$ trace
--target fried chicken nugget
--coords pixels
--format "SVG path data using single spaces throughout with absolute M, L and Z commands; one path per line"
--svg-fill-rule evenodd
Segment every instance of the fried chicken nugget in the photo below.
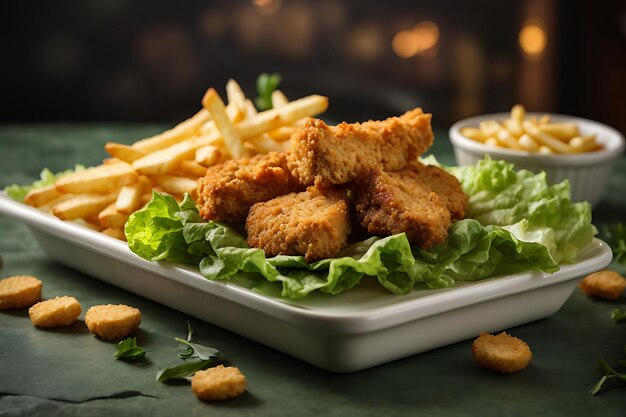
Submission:
M 200 208 L 200 214 L 204 219 L 240 223 L 244 222 L 251 206 L 256 203 L 266 201 L 278 196 L 297 191 L 301 191 L 305 188 L 299 183 L 297 178 L 293 177 L 287 166 L 287 158 L 285 153 L 270 152 L 247 159 L 231 160 L 224 163 L 210 167 L 205 176 L 198 180 L 198 204 Z
M 452 220 L 460 220 L 464 218 L 466 213 L 468 201 L 468 197 L 463 191 L 458 179 L 444 170 L 436 166 L 423 164 L 419 162 L 415 161 L 408 165 L 405 169 L 397 173 L 408 181 L 418 182 L 425 189 L 431 192 L 435 192 L 439 198 L 450 212 Z
M 347 237 L 350 232 L 350 223 L 347 193 L 343 190 L 335 189 L 319 189 L 315 187 L 310 187 L 304 192 L 287 194 L 263 203 L 256 203 L 251 209 L 246 221 L 247 241 L 250 246 L 260 248 L 269 256 L 282 254 L 287 255 L 303 255 L 308 262 L 332 257 L 347 245 Z
M 610 300 L 617 300 L 626 288 L 626 279 L 616 272 L 611 270 L 603 270 L 591 274 L 582 281 L 580 282 L 579 286 L 584 293 L 590 296 L 593 296 Z
M 0 310 L 9 309 L 16 309 L 29 307 L 41 300 L 41 295 L 42 281 L 33 276 L 14 276 L 0 280 Z
M 475 360 L 483 367 L 497 372 L 506 373 L 514 373 L 526 368 L 532 358 L 532 353 L 528 345 L 523 341 L 504 332 L 497 335 L 493 335 L 486 333 L 481 333 L 479 337 L 475 339 L 472 345 L 472 353 Z
M 76 298 L 69 296 L 62 296 L 53 299 L 42 301 L 30 307 L 28 313 L 33 324 L 38 327 L 55 327 L 68 326 L 76 321 L 82 311 L 82 307 Z
M 431 146 L 434 138 L 431 125 L 431 114 L 423 114 L 422 108 L 416 108 L 398 117 L 391 117 L 383 121 L 372 121 L 350 124 L 344 122 L 336 126 L 329 126 L 319 119 L 310 119 L 301 130 L 292 135 L 292 151 L 288 157 L 288 166 L 294 176 L 298 177 L 303 184 L 310 185 L 315 184 L 326 188 L 351 182 L 373 170 L 397 171 L 405 167 L 409 162 L 414 160 Z
M 141 313 L 139 309 L 124 305 L 112 305 L 99 305 L 89 308 L 85 316 L 85 322 L 90 332 L 105 340 L 115 341 L 123 339 L 137 329 L 141 322 Z
M 218 366 L 201 371 L 196 372 L 193 377 L 191 383 L 193 393 L 200 399 L 205 401 L 222 400 L 236 397 L 244 392 L 246 387 L 246 378 L 237 367 L 225 367 L 219 364 Z
M 451 224 L 451 215 L 441 198 L 427 186 L 423 185 L 416 176 L 408 171 L 386 173 L 380 170 L 376 170 L 358 179 L 353 189 L 356 216 L 363 227 L 370 233 L 380 236 L 386 236 L 405 232 L 410 243 L 425 249 L 444 242 L 448 235 L 448 230 Z

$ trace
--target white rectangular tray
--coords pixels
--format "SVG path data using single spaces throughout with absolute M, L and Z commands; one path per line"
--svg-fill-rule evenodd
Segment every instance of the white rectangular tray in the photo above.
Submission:
M 0 192 L 0 212 L 23 222 L 29 226 L 42 248 L 55 260 L 97 278 L 274 348 L 324 369 L 336 372 L 353 372 L 477 336 L 481 332 L 493 332 L 550 316 L 562 306 L 571 294 L 580 277 L 603 268 L 610 263 L 612 255 L 609 246 L 596 238 L 576 264 L 562 266 L 561 270 L 551 275 L 533 272 L 463 284 L 453 288 L 434 290 L 419 288 L 404 296 L 392 295 L 377 284 L 374 278 L 364 277 L 360 285 L 340 295 L 313 294 L 301 300 L 273 299 L 231 282 L 208 281 L 196 269 L 164 262 L 153 263 L 135 256 L 124 243 L 74 223 L 61 221 L 50 215 L 12 200 Z

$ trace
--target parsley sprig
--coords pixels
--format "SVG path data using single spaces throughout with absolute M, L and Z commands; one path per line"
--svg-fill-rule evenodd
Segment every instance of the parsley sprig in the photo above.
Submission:
M 258 110 L 261 111 L 267 110 L 273 108 L 272 98 L 272 94 L 278 87 L 282 79 L 281 75 L 277 73 L 270 74 L 266 73 L 261 73 L 257 79 L 257 93 L 258 95 L 255 99 L 255 103 Z
M 121 341 L 118 344 L 118 349 L 114 356 L 116 359 L 123 360 L 135 360 L 141 358 L 146 354 L 145 350 L 137 345 L 136 337 L 132 337 Z
M 159 383 L 178 379 L 190 380 L 197 371 L 206 369 L 221 362 L 221 354 L 219 350 L 206 346 L 190 342 L 194 332 L 188 321 L 188 333 L 187 340 L 175 337 L 175 340 L 179 343 L 178 350 L 178 356 L 186 362 L 157 371 L 156 379 Z
M 602 229 L 602 236 L 612 249 L 614 257 L 613 260 L 623 265 L 626 265 L 626 224 L 622 222 L 619 222 L 611 225 L 605 225 Z
M 589 394 L 596 395 L 602 388 L 607 382 L 613 381 L 617 382 L 626 383 L 626 372 L 619 372 L 615 370 L 607 363 L 605 359 L 601 356 L 599 360 L 599 365 L 600 369 L 604 374 L 600 380 L 590 389 Z M 626 368 L 626 360 L 619 360 L 618 362 L 621 366 Z M 626 354 L 626 344 L 624 350 L 624 354 Z

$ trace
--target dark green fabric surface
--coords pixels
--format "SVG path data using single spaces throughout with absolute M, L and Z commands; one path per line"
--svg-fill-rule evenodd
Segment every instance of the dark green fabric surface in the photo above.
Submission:
M 83 306 L 81 321 L 66 329 L 42 330 L 32 327 L 26 310 L 0 311 L 0 416 L 19 415 L 47 416 L 66 415 L 187 415 L 278 416 L 282 415 L 367 416 L 512 416 L 539 415 L 626 416 L 626 387 L 614 388 L 592 398 L 586 391 L 601 377 L 596 364 L 599 355 L 604 355 L 612 365 L 622 356 L 626 337 L 626 325 L 613 325 L 610 319 L 610 310 L 616 306 L 626 307 L 626 298 L 613 302 L 591 300 L 577 290 L 558 313 L 547 319 L 510 329 L 512 334 L 525 340 L 531 347 L 534 357 L 528 369 L 513 375 L 499 375 L 480 369 L 471 358 L 471 341 L 466 341 L 353 374 L 335 374 L 323 371 L 291 357 L 97 280 L 56 263 L 44 254 L 26 227 L 0 215 L 0 253 L 4 263 L 0 276 L 32 274 L 44 280 L 43 297 L 48 298 L 64 294 L 76 296 Z M 90 125 L 0 126 L 0 186 L 15 182 L 28 183 L 35 179 L 43 166 L 60 171 L 76 163 L 96 164 L 104 157 L 103 144 L 108 140 L 128 142 L 159 131 L 159 126 L 110 125 Z M 188 384 L 165 385 L 154 381 L 157 369 L 177 362 L 175 336 L 185 337 L 187 320 L 194 326 L 196 341 L 218 348 L 248 377 L 248 391 L 238 399 L 222 403 L 206 404 L 195 399 Z M 141 308 L 144 322 L 137 334 L 139 344 L 147 349 L 146 361 L 135 364 L 113 360 L 115 344 L 104 342 L 89 334 L 82 319 L 89 306 L 108 303 L 123 303 Z M 595 224 L 626 219 L 626 159 L 622 158 L 603 201 L 594 212 Z M 454 161 L 444 130 L 438 130 L 434 153 L 446 164 Z M 624 273 L 626 268 L 611 265 Z

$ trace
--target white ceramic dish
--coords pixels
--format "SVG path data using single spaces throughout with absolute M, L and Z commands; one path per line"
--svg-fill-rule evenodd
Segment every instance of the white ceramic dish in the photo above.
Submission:
M 604 149 L 599 151 L 580 154 L 560 155 L 543 155 L 501 148 L 490 147 L 466 137 L 459 132 L 465 127 L 477 127 L 481 121 L 495 120 L 500 122 L 510 117 L 510 113 L 499 113 L 478 116 L 464 119 L 454 124 L 449 131 L 449 136 L 454 149 L 457 165 L 473 165 L 487 154 L 495 159 L 504 160 L 514 163 L 517 168 L 523 168 L 535 172 L 545 171 L 550 184 L 554 184 L 569 178 L 571 186 L 572 201 L 588 201 L 594 206 L 599 202 L 603 194 L 606 183 L 613 169 L 615 163 L 625 149 L 624 137 L 617 130 L 597 122 L 572 116 L 548 114 L 553 122 L 572 122 L 577 124 L 582 135 L 596 133 L 598 142 L 604 145 Z M 544 113 L 529 113 L 528 116 L 540 117 Z
M 473 337 L 484 331 L 494 332 L 552 315 L 566 302 L 580 277 L 605 267 L 611 260 L 611 249 L 597 238 L 576 264 L 563 266 L 556 274 L 528 273 L 481 281 L 443 290 L 418 289 L 404 296 L 392 295 L 370 280 L 345 293 L 335 296 L 314 294 L 302 300 L 288 301 L 270 298 L 231 282 L 215 282 L 204 279 L 196 269 L 167 263 L 152 263 L 135 256 L 124 243 L 74 223 L 61 221 L 52 216 L 11 200 L 0 192 L 0 212 L 27 224 L 43 248 L 51 258 L 101 280 L 143 296 L 284 352 L 324 369 L 336 372 L 353 372 Z

